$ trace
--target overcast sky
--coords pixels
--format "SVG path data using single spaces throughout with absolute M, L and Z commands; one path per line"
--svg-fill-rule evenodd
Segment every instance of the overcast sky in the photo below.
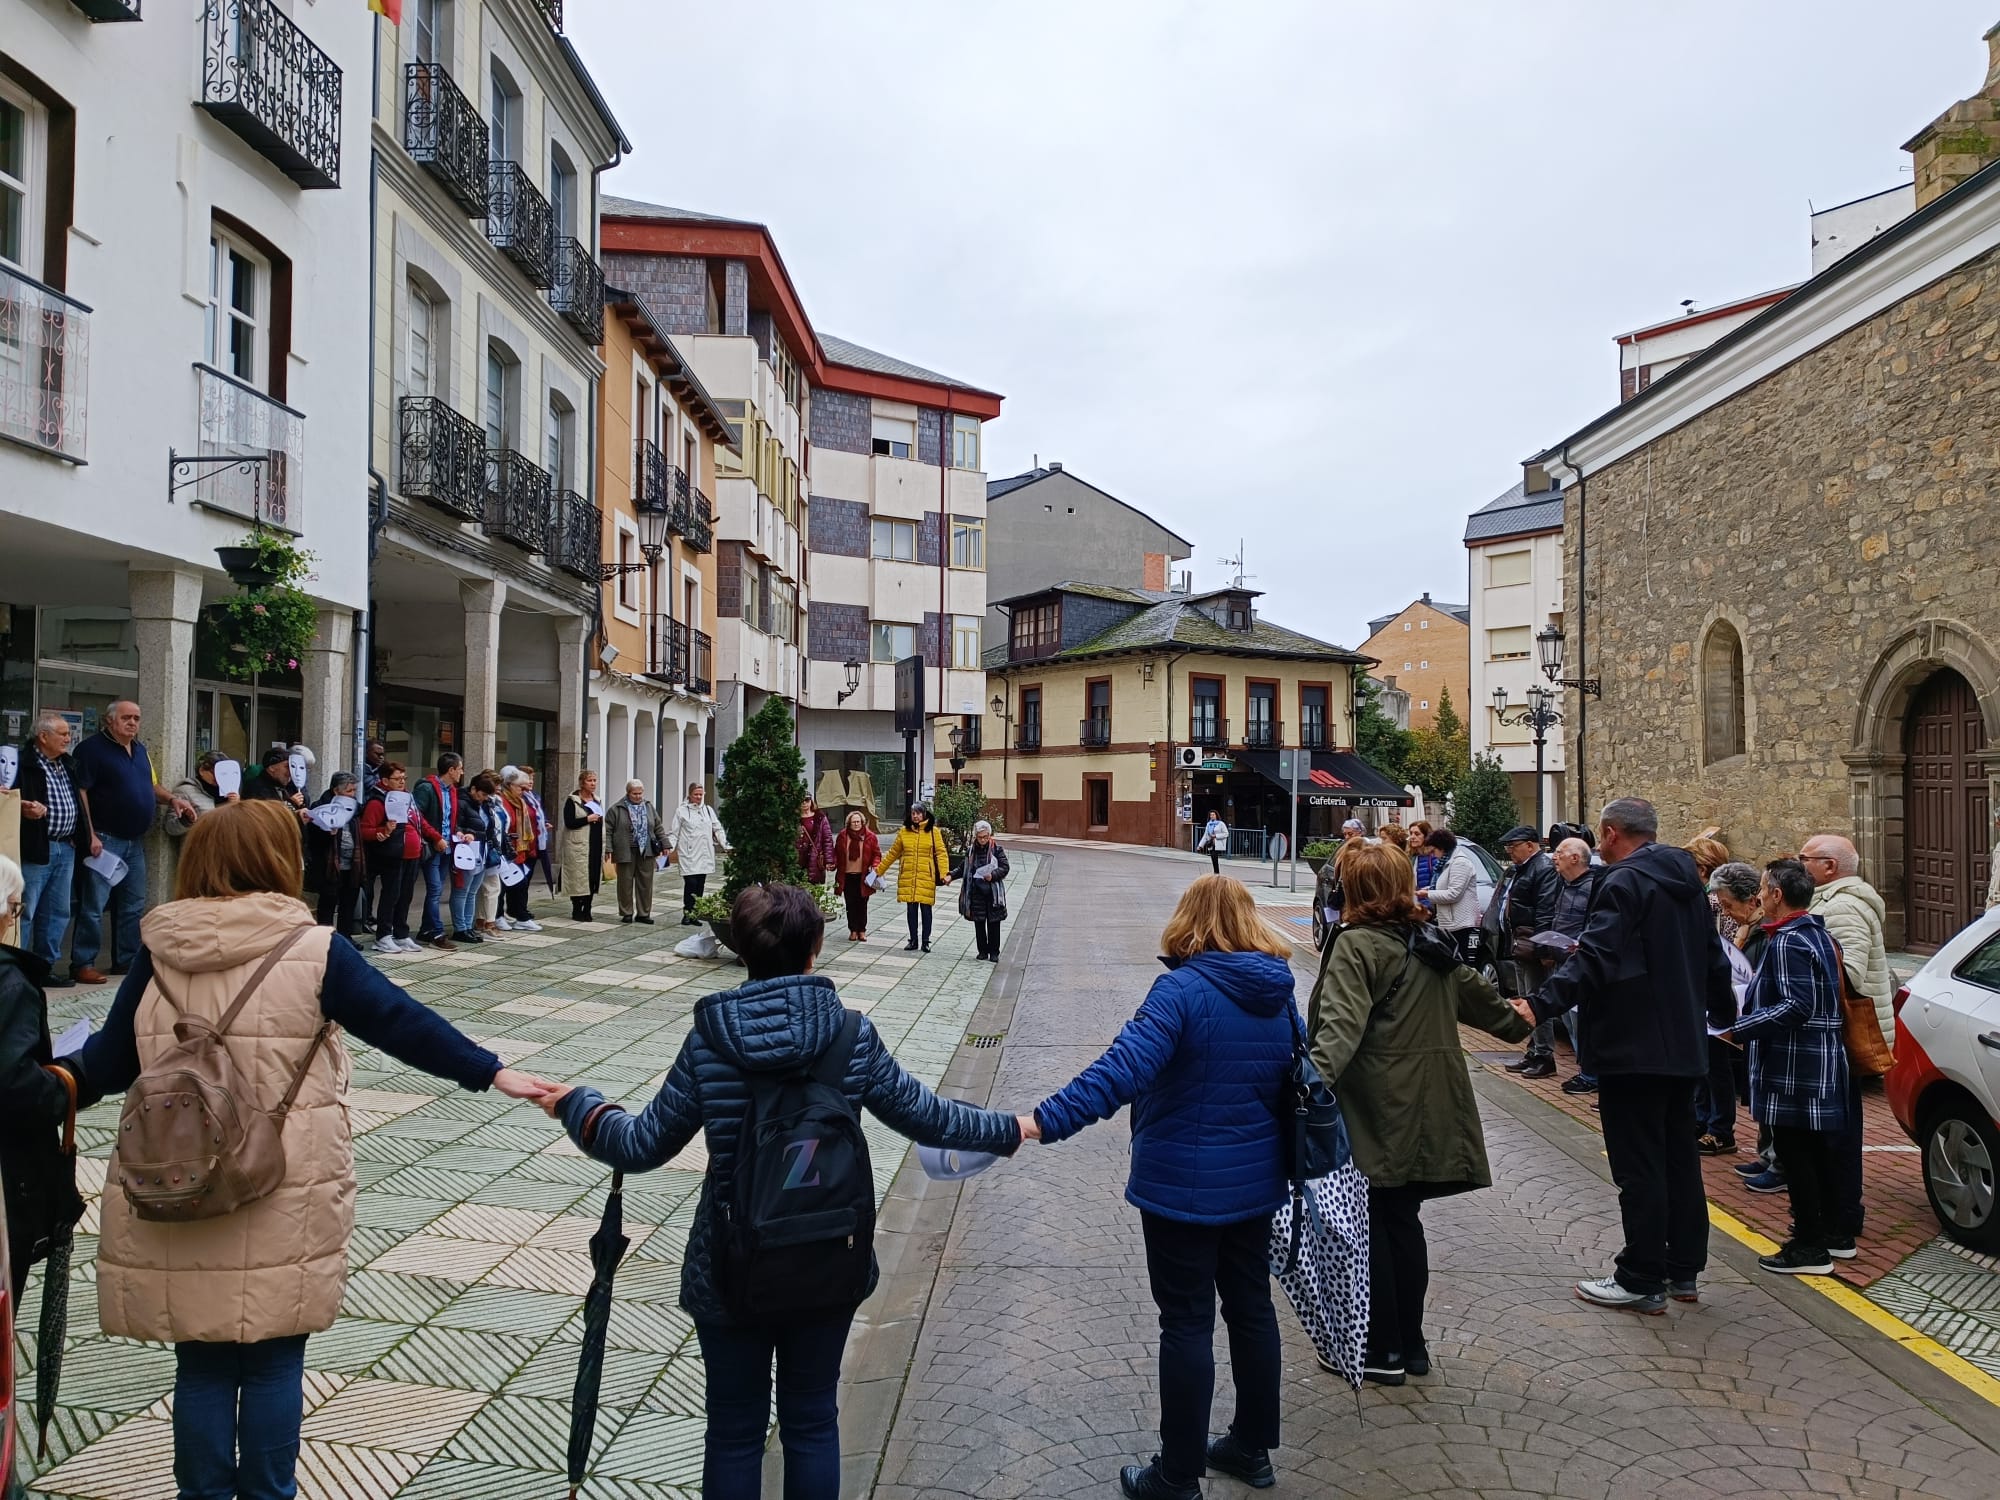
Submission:
M 609 191 L 768 223 L 817 328 L 1004 393 L 1004 415 L 987 427 L 986 468 L 996 478 L 1054 459 L 1191 538 L 1197 584 L 1222 583 L 1240 536 L 1269 617 L 1344 644 L 1424 590 L 1454 602 L 1466 594 L 1463 517 L 1519 479 L 1518 462 L 1616 402 L 1615 333 L 1674 315 L 1683 297 L 1705 306 L 1805 278 L 1809 212 L 1909 180 L 1901 143 L 1982 82 L 1995 0 L 1626 0 L 1283 2 L 1277 0 L 735 1 L 723 7 L 643 0 L 570 0 L 568 29 L 636 148 Z

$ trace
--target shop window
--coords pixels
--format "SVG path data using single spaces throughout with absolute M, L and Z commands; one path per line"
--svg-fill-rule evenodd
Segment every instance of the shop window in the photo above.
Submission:
M 1111 780 L 1107 777 L 1087 777 L 1085 781 L 1088 826 L 1091 831 L 1105 831 L 1109 829 L 1111 797 Z
M 1023 828 L 1039 826 L 1042 817 L 1040 778 L 1021 778 L 1018 784 L 1020 816 Z

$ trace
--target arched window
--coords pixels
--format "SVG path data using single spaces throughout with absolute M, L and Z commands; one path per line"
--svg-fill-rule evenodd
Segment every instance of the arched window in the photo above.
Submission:
M 1704 763 L 1710 764 L 1746 753 L 1744 656 L 1741 638 L 1734 626 L 1725 620 L 1718 620 L 1711 628 L 1704 643 L 1700 659 Z

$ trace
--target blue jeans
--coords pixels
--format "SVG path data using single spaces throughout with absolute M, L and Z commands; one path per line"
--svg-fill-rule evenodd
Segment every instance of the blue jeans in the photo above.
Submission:
M 75 848 L 68 843 L 52 844 L 47 864 L 24 864 L 25 904 L 23 923 L 23 946 L 52 965 L 56 963 L 71 916 L 71 898 L 75 869 Z
M 484 876 L 484 869 L 467 872 L 455 870 L 451 871 L 451 884 L 450 906 L 452 918 L 451 926 L 454 932 L 469 932 L 475 929 L 476 905 Z
M 443 927 L 445 895 L 453 872 L 449 853 L 438 855 L 433 853 L 424 856 L 422 862 L 425 891 L 422 922 L 419 932 L 428 935 L 439 933 Z
M 705 1364 L 707 1422 L 702 1490 L 703 1500 L 760 1500 L 762 1463 L 771 1408 L 772 1362 L 777 1362 L 777 1413 L 784 1455 L 784 1500 L 839 1500 L 840 1476 L 837 1393 L 841 1359 L 852 1318 L 849 1314 L 818 1322 L 764 1327 L 697 1322 L 697 1332 Z
M 76 933 L 72 950 L 72 969 L 94 966 L 103 948 L 103 927 L 108 903 L 111 933 L 109 960 L 113 967 L 130 966 L 141 950 L 140 922 L 145 910 L 147 893 L 147 868 L 144 840 L 99 834 L 103 850 L 117 855 L 129 866 L 125 877 L 114 887 L 94 871 L 86 871 L 83 904 L 77 914 Z
M 302 1382 L 306 1336 L 300 1335 L 253 1343 L 183 1343 L 176 1345 L 177 1367 L 173 1419 L 177 1500 L 293 1500 L 302 1415 Z

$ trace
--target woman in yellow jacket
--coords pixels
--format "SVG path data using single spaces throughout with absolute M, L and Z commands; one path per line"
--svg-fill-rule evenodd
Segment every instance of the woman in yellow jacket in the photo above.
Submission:
M 875 870 L 878 879 L 900 860 L 896 897 L 905 904 L 909 931 L 907 950 L 929 952 L 933 910 L 938 888 L 950 884 L 950 855 L 941 833 L 933 823 L 929 809 L 921 804 L 912 806 L 903 825 Z

